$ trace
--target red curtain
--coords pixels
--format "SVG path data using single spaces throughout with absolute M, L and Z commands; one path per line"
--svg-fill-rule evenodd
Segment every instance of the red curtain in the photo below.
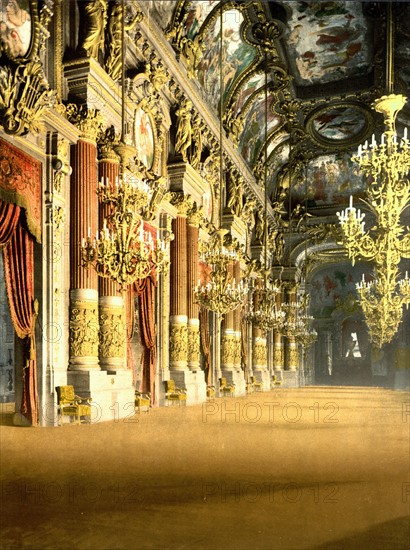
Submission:
M 205 364 L 204 363 L 205 378 L 207 386 L 212 385 L 211 355 L 210 344 L 209 321 L 209 313 L 207 309 L 201 307 L 199 311 L 200 329 L 200 338 Z
M 156 338 L 155 315 L 155 296 L 156 278 L 151 276 L 139 281 L 134 282 L 134 290 L 139 295 L 140 321 L 141 339 L 143 350 L 142 359 L 141 357 L 142 367 L 140 390 L 142 392 L 150 392 L 151 398 L 151 404 L 155 405 L 156 352 Z
M 34 298 L 34 239 L 21 223 L 19 206 L 6 203 L 0 200 L 0 246 L 4 246 L 3 250 L 5 279 L 8 298 L 13 325 L 17 335 L 24 343 L 23 392 L 22 396 L 21 413 L 34 425 L 38 425 L 38 407 L 35 338 L 35 322 L 37 314 Z

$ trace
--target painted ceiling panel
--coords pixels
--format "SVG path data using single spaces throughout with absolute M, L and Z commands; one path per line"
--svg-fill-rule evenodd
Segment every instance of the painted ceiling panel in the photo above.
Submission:
M 252 94 L 265 84 L 265 75 L 260 73 L 254 75 L 246 81 L 243 84 L 240 88 L 234 104 L 232 110 L 235 116 L 242 110 L 246 102 Z M 268 78 L 268 83 L 270 80 Z
M 302 2 L 286 1 L 281 3 L 289 8 L 291 13 L 285 38 L 289 63 L 294 66 L 294 75 L 297 84 L 303 86 L 320 83 L 326 83 L 368 72 L 372 69 L 371 56 L 372 52 L 367 39 L 367 26 L 363 15 L 361 2 Z
M 192 40 L 198 32 L 208 16 L 218 4 L 215 0 L 195 0 L 191 2 L 191 6 L 188 10 L 188 13 L 186 21 L 186 36 Z
M 243 42 L 240 35 L 240 28 L 244 19 L 240 11 L 236 10 L 229 10 L 224 12 L 223 29 L 222 82 L 223 98 L 225 99 L 234 83 L 242 72 L 246 70 L 256 57 L 256 49 Z M 220 33 L 221 25 L 219 16 L 215 21 L 205 32 L 203 38 L 203 56 L 198 66 L 198 79 L 205 92 L 206 99 L 212 105 L 218 105 L 220 101 L 221 80 L 220 69 Z
M 148 4 L 149 14 L 153 16 L 153 17 L 163 30 L 170 24 L 173 12 L 177 4 L 177 1 L 163 0 L 148 0 Z
M 350 195 L 364 196 L 365 183 L 363 177 L 358 168 L 358 164 L 351 161 L 349 152 L 340 158 L 335 155 L 323 155 L 318 157 L 308 165 L 307 174 L 307 182 L 296 182 L 292 187 L 291 194 L 293 199 L 302 201 L 306 198 L 314 202 L 316 206 L 334 205 L 347 203 Z
M 248 164 L 252 166 L 255 162 L 260 151 L 264 141 L 265 117 L 265 96 L 263 95 L 256 99 L 252 104 L 246 115 L 244 123 L 244 130 L 241 135 L 239 146 L 242 155 Z M 273 99 L 269 98 L 270 102 L 268 106 L 267 131 L 268 136 L 280 123 L 281 119 L 272 112 Z

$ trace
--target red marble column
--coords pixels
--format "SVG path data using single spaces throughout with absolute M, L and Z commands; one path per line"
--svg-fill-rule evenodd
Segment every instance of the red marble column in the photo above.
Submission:
M 111 279 L 99 277 L 99 316 L 100 334 L 99 357 L 101 368 L 104 370 L 115 371 L 126 367 L 125 330 L 126 321 L 123 297 L 116 282 Z M 117 156 L 113 152 L 108 149 L 99 163 L 99 180 L 113 186 L 119 174 L 119 161 Z M 110 213 L 110 205 L 106 204 L 100 203 L 99 208 L 99 228 L 103 227 L 104 220 Z
M 188 334 L 188 366 L 192 371 L 196 371 L 200 369 L 200 344 L 199 321 L 199 306 L 195 300 L 194 292 L 198 282 L 198 268 L 199 256 L 198 252 L 199 244 L 199 216 L 194 215 L 188 216 L 187 233 L 187 258 L 188 270 L 187 293 Z
M 72 170 L 71 181 L 71 214 L 70 219 L 71 235 L 70 258 L 71 262 L 70 283 L 71 289 L 98 289 L 98 276 L 94 269 L 83 269 L 81 259 L 81 247 L 82 239 L 90 234 L 91 238 L 95 237 L 98 225 L 97 178 L 97 149 L 95 143 L 80 139 L 77 144 L 71 147 Z
M 172 227 L 174 235 L 174 239 L 171 243 L 170 290 L 170 370 L 184 370 L 187 368 L 188 353 L 188 327 L 187 329 L 188 315 L 187 299 L 188 293 L 187 289 L 188 279 L 187 246 L 187 223 L 186 215 L 179 215 L 173 220 Z
M 82 370 L 99 369 L 98 355 L 99 337 L 98 304 L 98 276 L 93 268 L 86 269 L 82 267 L 81 252 L 82 239 L 88 236 L 95 238 L 98 225 L 97 170 L 97 150 L 95 141 L 81 137 L 77 144 L 72 146 L 71 154 L 72 164 L 70 208 L 70 225 L 71 229 L 70 258 L 70 370 Z

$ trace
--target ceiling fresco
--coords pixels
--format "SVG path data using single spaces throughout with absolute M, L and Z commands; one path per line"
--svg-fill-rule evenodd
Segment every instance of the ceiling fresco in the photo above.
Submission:
M 335 155 L 323 155 L 310 162 L 307 167 L 307 182 L 299 182 L 296 180 L 291 189 L 292 199 L 302 201 L 306 198 L 317 206 L 346 204 L 350 195 L 360 196 L 364 197 L 364 180 L 358 169 L 358 165 L 352 162 L 349 152 L 340 158 Z
M 367 38 L 367 26 L 363 16 L 361 2 L 302 2 L 288 1 L 282 3 L 291 10 L 285 41 L 287 48 L 287 57 L 290 63 L 294 65 L 294 75 L 297 84 L 303 86 L 315 83 L 324 83 L 371 71 L 371 52 Z
M 148 12 L 155 20 L 159 24 L 162 29 L 166 29 L 166 27 L 170 24 L 177 2 L 168 0 L 148 0 Z
M 373 278 L 368 265 L 363 263 L 353 267 L 349 264 L 345 265 L 341 264 L 336 267 L 327 267 L 322 269 L 313 276 L 309 285 L 310 295 L 311 313 L 316 318 L 324 317 L 328 319 L 336 308 L 346 308 L 351 302 L 351 298 L 357 298 L 356 284 L 364 277 L 366 282 L 370 282 Z
M 185 33 L 188 38 L 193 39 L 199 31 L 201 27 L 210 13 L 214 10 L 217 3 L 215 0 L 195 0 L 191 2 L 191 7 L 187 9 L 187 14 L 185 28 Z
M 264 94 L 258 97 L 252 104 L 245 117 L 244 122 L 244 130 L 241 135 L 239 143 L 239 149 L 243 157 L 250 166 L 254 165 L 259 153 L 263 150 L 265 126 L 265 117 L 266 103 Z M 280 117 L 273 113 L 272 108 L 274 104 L 273 98 L 268 98 L 267 135 L 270 135 L 274 128 L 278 127 L 281 121 Z
M 229 10 L 224 12 L 222 29 L 223 33 L 222 42 L 223 48 L 221 57 L 220 50 L 221 42 L 220 38 L 221 28 L 220 15 L 215 19 L 214 23 L 210 25 L 203 35 L 203 46 L 204 54 L 198 66 L 198 81 L 204 90 L 207 101 L 212 105 L 218 105 L 220 101 L 220 94 L 221 88 L 224 101 L 229 93 L 230 89 L 239 76 L 254 60 L 257 52 L 254 47 L 247 44 L 241 39 L 240 31 L 244 18 L 239 10 Z M 222 87 L 220 66 L 222 60 Z
M 224 0 L 223 52 L 220 56 L 220 3 L 216 0 L 152 1 L 154 16 L 162 27 L 179 25 L 185 39 L 200 39 L 202 54 L 196 70 L 196 77 L 204 98 L 212 108 L 219 112 L 222 89 L 224 110 L 224 122 L 242 117 L 243 129 L 239 135 L 238 150 L 260 181 L 260 161 L 265 137 L 264 102 L 265 73 L 263 63 L 269 57 L 266 76 L 269 87 L 268 143 L 267 147 L 269 195 L 273 201 L 283 194 L 284 186 L 280 176 L 285 173 L 289 162 L 289 126 L 284 124 L 290 113 L 299 133 L 294 147 L 308 149 L 315 159 L 308 165 L 309 187 L 296 178 L 292 191 L 292 200 L 307 201 L 314 208 L 344 204 L 351 193 L 362 194 L 364 183 L 355 164 L 349 159 L 361 144 L 374 132 L 378 138 L 382 129 L 382 119 L 371 107 L 373 100 L 385 93 L 385 37 L 386 2 L 376 3 L 344 1 L 246 1 Z M 410 79 L 410 2 L 394 3 L 397 33 L 395 39 L 395 68 L 397 92 L 408 94 Z M 410 104 L 398 116 L 402 121 L 410 119 Z M 271 22 L 281 30 L 278 35 L 268 35 Z M 281 70 L 286 77 L 280 84 Z M 221 58 L 223 82 L 221 86 Z

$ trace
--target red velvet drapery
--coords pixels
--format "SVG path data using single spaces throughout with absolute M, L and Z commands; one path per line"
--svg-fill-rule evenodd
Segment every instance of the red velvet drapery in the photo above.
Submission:
M 141 280 L 134 282 L 134 290 L 139 297 L 140 319 L 141 340 L 143 348 L 143 352 L 141 360 L 142 364 L 142 372 L 140 388 L 140 392 L 150 392 L 151 398 L 151 404 L 155 405 L 155 389 L 156 367 L 156 338 L 155 315 L 155 288 L 157 283 L 154 275 Z
M 34 239 L 21 223 L 20 212 L 20 207 L 14 204 L 8 204 L 0 199 L 0 244 L 3 248 L 5 279 L 11 316 L 14 328 L 18 337 L 24 341 L 24 350 L 23 387 L 21 413 L 34 425 L 38 425 L 38 407 L 35 338 L 35 326 L 36 314 L 34 300 Z

